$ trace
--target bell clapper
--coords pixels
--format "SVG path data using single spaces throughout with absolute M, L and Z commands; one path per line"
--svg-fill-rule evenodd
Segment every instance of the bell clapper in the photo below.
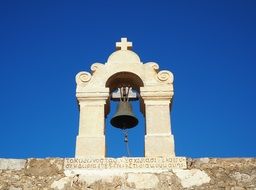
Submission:
M 128 141 L 128 129 L 124 128 L 123 127 L 122 131 L 124 135 L 124 141 L 126 146 L 127 156 L 130 157 L 130 153 Z

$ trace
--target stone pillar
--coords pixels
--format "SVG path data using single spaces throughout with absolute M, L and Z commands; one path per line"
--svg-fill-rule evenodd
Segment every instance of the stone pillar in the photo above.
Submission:
M 174 138 L 171 132 L 171 127 L 170 106 L 170 102 L 173 92 L 161 92 L 159 89 L 159 92 L 148 92 L 141 89 L 141 95 L 144 101 L 145 107 L 146 128 L 145 141 L 145 157 L 175 157 L 174 144 Z
M 105 135 L 105 107 L 106 101 L 108 97 L 108 92 L 102 95 L 104 96 L 90 97 L 81 95 L 77 95 L 80 109 L 80 110 L 79 133 L 77 137 L 76 146 L 76 157 L 99 158 L 104 158 L 106 154 Z M 97 93 L 94 94 L 97 95 Z

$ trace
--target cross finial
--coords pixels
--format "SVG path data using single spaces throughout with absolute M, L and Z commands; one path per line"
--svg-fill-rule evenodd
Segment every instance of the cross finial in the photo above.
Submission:
M 121 38 L 121 42 L 116 42 L 116 49 L 119 50 L 131 50 L 132 46 L 132 42 L 128 42 L 127 39 L 128 38 Z

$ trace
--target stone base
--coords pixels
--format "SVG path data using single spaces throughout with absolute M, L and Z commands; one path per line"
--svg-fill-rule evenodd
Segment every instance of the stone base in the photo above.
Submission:
M 174 143 L 174 139 L 173 135 L 158 134 L 156 135 L 145 135 L 145 157 L 175 157 Z
M 190 159 L 186 159 L 187 165 L 187 169 L 168 169 L 168 171 L 157 170 L 153 172 L 137 170 L 133 172 L 121 170 L 116 171 L 113 169 L 101 170 L 95 171 L 91 169 L 83 169 L 78 172 L 73 172 L 73 170 L 65 169 L 69 163 L 79 163 L 79 159 L 71 158 L 67 159 L 59 158 L 37 159 L 0 159 L 0 190 L 33 190 L 37 189 L 44 190 L 75 190 L 88 189 L 95 190 L 104 189 L 119 190 L 123 189 L 128 190 L 170 190 L 221 190 L 256 190 L 256 177 L 255 173 L 256 169 L 256 158 L 246 158 L 218 159 L 214 158 Z M 129 158 L 119 158 L 130 163 Z M 84 162 L 88 159 L 83 159 L 83 166 L 90 164 Z M 99 163 L 99 159 L 94 159 L 94 162 Z M 105 164 L 110 165 L 111 159 Z M 146 163 L 149 158 L 143 158 Z M 144 163 L 140 163 L 139 166 Z
M 77 135 L 76 148 L 76 152 L 75 157 L 78 158 L 105 158 L 106 153 L 105 146 L 105 136 L 90 137 L 78 136 Z

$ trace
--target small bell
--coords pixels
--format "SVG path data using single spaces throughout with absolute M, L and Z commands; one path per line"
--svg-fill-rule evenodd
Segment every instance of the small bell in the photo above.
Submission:
M 112 117 L 111 121 L 110 121 L 113 126 L 117 128 L 123 129 L 127 129 L 135 127 L 138 123 L 138 119 L 136 117 L 133 113 L 132 110 L 132 106 L 130 102 L 126 101 L 121 101 L 118 103 L 117 110 L 117 111 L 113 118 Z

